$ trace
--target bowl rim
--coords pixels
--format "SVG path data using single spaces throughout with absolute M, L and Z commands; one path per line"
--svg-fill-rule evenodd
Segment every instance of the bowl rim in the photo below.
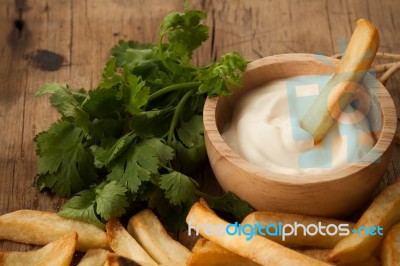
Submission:
M 263 178 L 283 184 L 301 184 L 305 185 L 343 179 L 367 168 L 380 159 L 382 155 L 390 149 L 397 127 L 397 116 L 395 106 L 392 97 L 384 85 L 379 80 L 375 79 L 378 85 L 377 97 L 382 114 L 383 120 L 379 138 L 372 149 L 362 159 L 368 158 L 368 162 L 350 164 L 346 166 L 330 171 L 318 174 L 315 173 L 311 174 L 297 174 L 293 175 L 274 172 L 256 165 L 243 158 L 230 148 L 230 147 L 223 139 L 217 127 L 215 116 L 218 103 L 221 97 L 207 98 L 204 105 L 203 115 L 204 131 L 205 136 L 216 151 L 223 157 L 231 163 L 247 172 L 249 172 Z M 249 63 L 246 70 L 245 75 L 258 68 L 263 67 L 267 64 L 282 63 L 298 63 L 306 61 L 313 61 L 319 64 L 326 62 L 331 62 L 336 64 L 340 61 L 334 58 L 320 55 L 301 53 L 287 53 L 274 55 L 257 59 Z M 380 155 L 374 151 L 376 150 L 380 151 Z M 216 147 L 215 143 L 223 146 Z M 206 146 L 207 150 L 211 147 Z M 334 65 L 331 70 L 334 71 Z

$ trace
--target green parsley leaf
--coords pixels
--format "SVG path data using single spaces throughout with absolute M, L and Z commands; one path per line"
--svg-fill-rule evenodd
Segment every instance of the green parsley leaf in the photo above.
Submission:
M 92 146 L 92 152 L 95 157 L 95 159 L 94 163 L 96 167 L 100 168 L 104 166 L 108 166 L 115 158 L 129 147 L 134 140 L 136 136 L 131 132 L 129 132 L 114 142 L 112 146 L 111 146 L 107 149 L 100 147 L 96 147 L 94 150 Z
M 208 39 L 208 27 L 199 23 L 206 18 L 206 14 L 204 12 L 197 10 L 189 10 L 182 13 L 175 12 L 171 13 L 165 17 L 161 24 L 160 36 L 166 35 L 169 43 L 168 48 L 175 56 L 182 58 L 183 61 L 189 61 L 194 50 L 200 46 L 204 41 Z
M 199 115 L 195 115 L 186 123 L 182 123 L 181 127 L 177 130 L 179 138 L 186 147 L 191 148 L 192 148 L 198 145 L 203 145 L 204 141 L 204 136 L 203 138 L 204 130 L 203 121 L 203 117 Z
M 42 132 L 35 137 L 36 147 L 36 153 L 40 156 L 39 163 L 39 177 L 36 183 L 40 189 L 49 188 L 59 196 L 69 196 L 81 190 L 94 181 L 96 175 L 93 163 L 93 157 L 84 147 L 82 143 L 84 135 L 82 129 L 65 120 L 60 120 L 59 122 L 52 125 L 47 132 Z
M 209 97 L 213 97 L 221 95 L 228 95 L 232 92 L 227 88 L 227 84 L 229 84 L 237 87 L 241 86 L 240 80 L 243 75 L 248 63 L 240 54 L 236 52 L 231 52 L 233 53 L 228 53 L 222 56 L 219 62 L 216 62 L 206 67 L 199 70 L 199 79 L 202 84 L 199 88 L 199 93 L 207 93 Z
M 65 217 L 84 221 L 88 221 L 99 227 L 104 229 L 104 222 L 113 217 L 117 218 L 124 214 L 128 205 L 126 194 L 127 189 L 124 187 L 119 185 L 114 181 L 108 183 L 104 182 L 97 186 L 93 186 L 89 189 L 79 192 L 66 202 L 59 212 L 59 215 Z
M 174 168 L 184 173 L 191 173 L 195 171 L 201 163 L 205 161 L 207 157 L 205 146 L 204 136 L 203 117 L 199 115 L 194 115 L 187 123 L 183 122 L 177 130 L 179 140 L 176 137 L 172 143 L 172 147 L 176 150 L 176 158 L 172 163 Z
M 116 94 L 118 98 L 124 99 L 125 104 L 127 109 L 131 114 L 135 114 L 141 111 L 141 108 L 146 105 L 149 97 L 149 88 L 145 84 L 145 83 L 141 78 L 131 74 L 128 68 L 124 68 L 123 74 L 123 78 L 119 94 Z
M 95 212 L 94 206 L 96 199 L 96 194 L 93 190 L 87 189 L 89 190 L 83 190 L 78 193 L 67 201 L 58 213 L 62 217 L 74 219 L 89 222 L 105 230 L 104 224 L 100 221 Z
M 114 181 L 112 181 L 106 184 L 105 182 L 95 188 L 96 198 L 96 213 L 101 216 L 104 221 L 106 221 L 111 218 L 115 217 L 119 217 L 125 213 L 127 208 L 129 204 L 128 203 L 126 195 L 127 190 L 125 187 L 118 184 Z
M 118 91 L 116 88 L 106 88 L 98 87 L 97 89 L 89 91 L 89 98 L 84 102 L 83 109 L 93 118 L 114 118 L 112 119 L 118 118 L 119 112 L 121 111 L 123 104 L 123 100 L 117 99 L 116 95 Z
M 168 107 L 161 110 L 155 109 L 148 111 L 144 111 L 136 113 L 133 115 L 130 126 L 135 133 L 144 138 L 149 137 L 158 137 L 158 138 L 162 137 L 169 128 L 170 122 L 173 113 L 174 107 Z
M 50 99 L 52 103 L 63 116 L 68 118 L 72 118 L 76 126 L 80 127 L 84 130 L 87 137 L 89 137 L 89 128 L 90 124 L 89 119 L 89 115 L 80 107 L 87 98 L 86 92 L 83 89 L 79 90 L 73 90 L 69 89 L 67 85 L 63 84 L 54 83 L 50 83 L 43 86 L 37 91 L 36 96 L 41 96 L 45 94 L 52 94 Z
M 195 194 L 197 182 L 191 178 L 179 172 L 173 171 L 168 174 L 161 175 L 159 183 L 161 189 L 164 189 L 165 191 L 166 198 L 169 199 L 172 205 L 180 205 L 185 202 L 189 202 L 193 203 L 197 200 Z
M 237 196 L 233 192 L 228 192 L 221 196 L 217 197 L 206 194 L 201 192 L 196 192 L 206 200 L 208 205 L 213 209 L 224 212 L 231 213 L 234 217 L 234 218 L 240 222 L 249 214 L 255 210 L 247 203 L 248 202 L 243 201 Z
M 139 187 L 143 181 L 150 181 L 153 175 L 158 174 L 158 170 L 174 157 L 174 150 L 162 142 L 161 139 L 153 138 L 149 139 L 146 139 L 133 145 L 117 158 L 109 165 L 109 170 L 110 172 L 107 176 L 108 180 L 115 180 L 120 184 L 126 186 L 130 192 L 134 193 L 138 191 Z
M 128 66 L 131 70 L 141 65 L 148 62 L 149 60 L 153 60 L 158 59 L 158 55 L 155 49 L 155 44 L 142 44 L 135 41 L 131 41 L 120 40 L 116 46 L 111 49 L 111 54 L 115 57 L 117 66 L 129 65 Z

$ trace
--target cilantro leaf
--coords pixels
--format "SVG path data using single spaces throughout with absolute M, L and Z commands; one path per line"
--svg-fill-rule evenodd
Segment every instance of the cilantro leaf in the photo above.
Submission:
M 177 130 L 178 138 L 180 139 L 175 138 L 172 143 L 172 147 L 176 150 L 176 157 L 173 163 L 174 169 L 178 169 L 184 173 L 191 173 L 198 168 L 198 167 L 206 158 L 206 153 L 204 137 L 204 133 L 203 120 L 202 116 L 198 115 L 194 115 L 188 122 L 183 122 Z
M 72 118 L 76 125 L 84 130 L 86 135 L 89 137 L 89 124 L 90 126 L 89 115 L 80 107 L 87 98 L 86 92 L 83 89 L 79 90 L 73 90 L 69 89 L 67 85 L 63 84 L 53 83 L 48 83 L 40 88 L 35 95 L 37 96 L 41 96 L 45 94 L 51 94 L 50 98 L 51 102 L 63 116 L 68 118 Z
M 129 65 L 127 66 L 131 69 L 135 69 L 134 68 L 147 63 L 152 60 L 158 60 L 158 55 L 156 52 L 154 44 L 142 44 L 135 41 L 129 40 L 131 41 L 120 40 L 116 46 L 111 49 L 111 54 L 115 57 L 117 66 Z
M 196 192 L 206 200 L 208 205 L 213 209 L 224 212 L 231 213 L 237 221 L 241 221 L 248 215 L 255 210 L 246 202 L 242 200 L 232 192 L 228 192 L 223 195 L 218 197 L 209 195 L 201 192 Z
M 102 147 L 95 147 L 97 148 L 92 147 L 92 152 L 95 157 L 95 159 L 94 163 L 96 167 L 100 168 L 104 166 L 108 166 L 112 161 L 130 145 L 135 138 L 136 136 L 131 132 L 129 132 L 114 142 L 112 146 L 107 149 Z
M 102 78 L 101 82 L 98 87 L 101 88 L 106 89 L 110 89 L 116 85 L 121 81 L 121 78 L 118 72 L 116 72 L 117 68 L 116 67 L 116 61 L 117 59 L 113 57 L 110 57 L 108 61 L 107 61 L 102 73 Z
M 117 184 L 115 181 L 108 183 L 104 182 L 97 186 L 93 186 L 89 189 L 81 191 L 68 200 L 61 209 L 58 214 L 63 217 L 75 219 L 84 221 L 88 221 L 97 226 L 104 229 L 104 222 L 113 217 L 117 218 L 124 214 L 125 214 L 128 203 L 126 195 L 126 188 Z
M 198 145 L 203 145 L 204 141 L 203 135 L 204 131 L 203 122 L 203 117 L 199 115 L 195 115 L 186 123 L 182 123 L 181 127 L 177 130 L 179 138 L 186 147 L 191 148 L 192 148 Z
M 100 90 L 107 92 L 106 95 L 110 97 L 112 101 L 117 101 L 125 105 L 127 110 L 133 114 L 139 112 L 143 106 L 147 104 L 150 89 L 146 85 L 142 78 L 131 73 L 131 70 L 127 67 L 124 66 L 121 73 L 118 72 L 116 68 L 116 58 L 111 58 L 107 63 L 102 75 L 103 79 L 99 86 Z M 89 100 L 93 99 L 93 93 L 91 93 Z M 90 106 L 91 102 L 85 104 Z M 114 109 L 114 112 L 118 110 L 119 109 Z
M 133 114 L 140 112 L 142 107 L 146 105 L 149 97 L 149 87 L 145 86 L 145 82 L 139 77 L 135 75 L 131 74 L 128 68 L 124 68 L 123 73 L 123 78 L 121 82 L 120 92 L 117 95 L 118 98 L 124 99 L 125 104 L 128 111 Z
M 199 70 L 199 79 L 202 84 L 200 85 L 199 89 L 199 93 L 207 93 L 209 97 L 213 97 L 221 95 L 228 95 L 232 92 L 227 88 L 227 84 L 229 84 L 237 87 L 241 86 L 240 80 L 243 75 L 248 63 L 240 54 L 236 52 L 231 52 L 233 53 L 228 53 L 222 56 L 219 62 L 216 62 L 206 67 Z
M 82 129 L 65 120 L 60 120 L 59 122 L 52 125 L 47 132 L 42 132 L 35 137 L 36 147 L 36 153 L 40 156 L 39 163 L 39 177 L 36 183 L 40 189 L 49 188 L 59 196 L 68 196 L 81 190 L 94 181 L 96 175 L 93 163 L 93 157 L 84 147 L 82 142 L 84 135 Z
M 110 164 L 108 168 L 110 172 L 107 176 L 108 180 L 114 180 L 121 184 L 126 186 L 130 192 L 134 193 L 138 191 L 140 184 L 144 181 L 149 181 L 154 174 L 158 174 L 158 170 L 174 157 L 174 152 L 172 148 L 163 143 L 160 139 L 154 138 L 150 138 L 134 144 Z
M 78 193 L 66 202 L 58 213 L 62 217 L 74 219 L 89 222 L 101 228 L 105 228 L 104 224 L 100 221 L 95 212 L 94 206 L 96 199 L 96 194 L 93 190 L 87 189 L 89 190 L 83 190 Z
M 161 23 L 160 33 L 161 39 L 165 34 L 169 40 L 168 50 L 174 53 L 175 56 L 182 58 L 183 61 L 189 61 L 194 50 L 201 45 L 201 43 L 208 39 L 208 26 L 199 23 L 206 18 L 206 14 L 199 10 L 187 10 L 182 13 L 174 12 L 167 15 Z
M 117 90 L 113 88 L 106 88 L 98 87 L 97 89 L 89 91 L 89 98 L 84 102 L 83 109 L 93 118 L 114 118 L 118 117 L 119 112 L 122 108 L 120 107 L 123 106 L 123 101 L 116 97 Z
M 162 137 L 168 129 L 169 127 L 174 108 L 172 107 L 168 107 L 160 110 L 156 109 L 145 111 L 139 112 L 134 114 L 131 121 L 130 126 L 135 133 L 142 137 Z
M 166 198 L 169 199 L 172 205 L 180 205 L 185 202 L 189 202 L 194 203 L 196 199 L 195 192 L 197 183 L 191 178 L 181 173 L 176 171 L 172 171 L 171 173 L 167 174 L 161 175 L 159 183 L 161 189 L 164 189 L 165 191 Z
M 127 190 L 125 187 L 118 184 L 114 181 L 112 181 L 106 184 L 105 182 L 95 188 L 96 200 L 96 213 L 101 216 L 104 221 L 106 221 L 111 218 L 115 217 L 119 217 L 125 213 L 128 206 L 128 201 L 126 195 Z

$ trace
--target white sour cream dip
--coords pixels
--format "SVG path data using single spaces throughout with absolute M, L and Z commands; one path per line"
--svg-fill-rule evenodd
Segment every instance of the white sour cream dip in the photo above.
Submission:
M 234 110 L 231 122 L 222 135 L 225 142 L 237 153 L 243 158 L 256 165 L 277 173 L 288 174 L 318 174 L 344 167 L 351 163 L 359 162 L 366 153 L 371 150 L 375 142 L 368 120 L 363 113 L 349 105 L 342 114 L 337 124 L 324 139 L 321 143 L 315 146 L 311 134 L 300 127 L 300 120 L 303 116 L 331 76 L 300 76 L 287 79 L 279 79 L 268 83 L 243 95 L 238 101 Z

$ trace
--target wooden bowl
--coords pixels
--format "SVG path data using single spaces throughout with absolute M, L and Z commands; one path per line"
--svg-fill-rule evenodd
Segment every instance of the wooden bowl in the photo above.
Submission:
M 330 74 L 334 72 L 338 61 L 337 59 L 309 54 L 282 54 L 259 59 L 249 64 L 242 81 L 244 86 L 240 88 L 232 88 L 233 95 L 207 99 L 204 108 L 205 141 L 209 159 L 216 178 L 224 190 L 233 192 L 258 210 L 266 210 L 332 217 L 342 217 L 350 214 L 359 208 L 369 199 L 385 173 L 390 157 L 393 140 L 396 129 L 397 119 L 393 100 L 384 86 L 369 74 L 365 78 L 371 98 L 371 111 L 368 118 L 371 124 L 378 120 L 382 123 L 381 130 L 375 133 L 377 142 L 373 149 L 363 158 L 364 163 L 357 163 L 319 175 L 306 175 L 290 176 L 270 171 L 257 166 L 242 158 L 231 149 L 222 139 L 221 133 L 230 121 L 237 99 L 245 93 L 271 80 L 301 75 Z

